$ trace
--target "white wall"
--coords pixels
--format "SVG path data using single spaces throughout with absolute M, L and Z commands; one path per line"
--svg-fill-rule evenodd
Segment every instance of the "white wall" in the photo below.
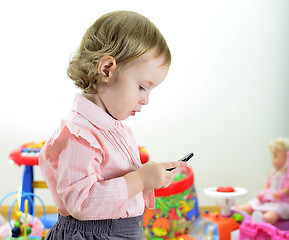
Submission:
M 288 17 L 289 3 L 285 0 L 245 0 L 241 1 L 223 0 L 203 1 L 199 0 L 183 1 L 87 1 L 1 1 L 0 6 L 0 18 L 1 32 L 0 45 L 1 87 L 0 102 L 1 106 L 0 129 L 0 174 L 1 185 L 0 198 L 9 192 L 17 189 L 23 168 L 8 164 L 8 153 L 25 142 L 44 140 L 57 128 L 61 118 L 65 117 L 69 110 L 75 93 L 79 92 L 65 75 L 70 54 L 76 50 L 85 31 L 95 20 L 106 12 L 124 9 L 138 11 L 152 20 L 159 28 L 167 40 L 173 56 L 173 60 L 169 75 L 163 84 L 152 92 L 149 104 L 142 113 L 126 122 L 134 129 L 140 144 L 146 146 L 153 161 L 175 160 L 192 151 L 196 154 L 190 163 L 195 173 L 195 181 L 200 205 L 213 205 L 215 201 L 204 196 L 203 189 L 207 187 L 229 185 L 247 188 L 250 194 L 237 201 L 242 203 L 255 196 L 257 190 L 264 185 L 265 178 L 270 166 L 269 142 L 275 137 L 289 136 L 288 92 L 289 88 L 289 30 Z M 45 198 L 48 205 L 53 203 L 46 189 L 39 194 Z M 35 177 L 41 178 L 38 168 Z

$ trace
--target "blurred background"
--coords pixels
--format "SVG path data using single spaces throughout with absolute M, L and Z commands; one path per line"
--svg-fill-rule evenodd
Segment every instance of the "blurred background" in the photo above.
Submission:
M 31 1 L 12 0 L 0 2 L 0 20 L 1 30 L 0 47 L 1 85 L 0 104 L 1 108 L 0 127 L 0 198 L 18 188 L 24 167 L 8 164 L 8 156 L 10 152 L 24 143 L 45 140 L 58 128 L 60 122 L 69 112 L 75 94 L 80 92 L 66 75 L 66 70 L 71 55 L 76 51 L 85 32 L 97 18 L 108 12 L 118 10 L 129 10 L 136 11 L 146 16 L 158 27 L 165 37 L 173 55 L 171 68 L 166 80 L 157 88 L 152 91 L 149 105 L 143 108 L 143 112 L 124 122 L 133 128 L 140 145 L 145 146 L 152 161 L 175 161 L 192 151 L 196 156 L 188 163 L 195 173 L 195 183 L 200 205 L 215 205 L 215 201 L 202 194 L 204 188 L 218 186 L 233 186 L 246 188 L 248 192 L 247 196 L 238 199 L 236 203 L 244 203 L 255 196 L 264 185 L 267 174 L 271 167 L 271 156 L 268 146 L 272 139 L 289 135 L 289 2 L 285 0 L 248 0 L 238 1 L 230 0 L 138 1 L 128 0 L 94 1 L 90 0 L 74 1 Z M 47 205 L 53 205 L 52 198 L 47 190 L 37 190 Z M 41 172 L 35 166 L 35 179 L 41 179 Z

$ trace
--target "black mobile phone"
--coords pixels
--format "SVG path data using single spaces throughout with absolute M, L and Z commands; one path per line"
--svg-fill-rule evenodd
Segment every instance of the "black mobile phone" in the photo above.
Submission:
M 194 154 L 192 153 L 189 154 L 177 161 L 180 161 L 187 162 L 190 158 L 194 156 Z M 176 168 L 169 168 L 171 169 L 166 169 L 167 171 L 171 171 L 175 169 Z

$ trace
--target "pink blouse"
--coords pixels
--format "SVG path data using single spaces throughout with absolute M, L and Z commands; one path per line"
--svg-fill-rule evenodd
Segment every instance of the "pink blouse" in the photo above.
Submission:
M 128 199 L 128 192 L 126 180 L 123 176 L 128 173 L 135 170 L 141 166 L 137 144 L 132 132 L 128 127 L 123 125 L 120 121 L 114 119 L 93 103 L 80 94 L 77 94 L 73 105 L 72 110 L 67 119 L 62 121 L 60 128 L 46 142 L 40 153 L 39 160 L 39 165 L 43 176 L 52 194 L 59 212 L 61 215 L 66 216 L 70 215 L 80 220 L 91 220 L 124 218 L 137 216 L 143 213 L 145 206 L 153 209 L 155 199 L 153 191 L 144 195 L 143 191 Z

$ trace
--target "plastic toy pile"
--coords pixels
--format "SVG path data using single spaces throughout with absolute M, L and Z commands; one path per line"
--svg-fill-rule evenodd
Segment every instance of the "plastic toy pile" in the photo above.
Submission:
M 3 217 L 0 219 L 2 219 L 0 227 L 0 240 L 10 240 L 14 239 L 23 240 L 34 239 L 38 240 L 40 239 L 44 239 L 47 233 L 47 229 L 46 231 L 40 219 L 36 218 L 34 215 L 34 208 L 33 211 L 33 215 L 28 214 L 28 202 L 33 203 L 31 196 L 39 198 L 37 195 L 29 193 L 22 193 L 22 195 L 28 197 L 24 202 L 25 208 L 24 212 L 20 211 L 18 205 L 18 201 L 17 197 L 12 204 L 9 210 L 8 217 L 8 221 L 6 224 Z M 14 194 L 18 194 L 18 191 L 15 191 L 8 194 L 0 200 L 0 206 L 7 197 Z M 11 218 L 12 208 L 15 206 L 13 217 L 13 221 Z M 43 212 L 45 213 L 45 208 Z M 44 208 L 43 201 L 42 203 Z M 45 214 L 44 216 L 45 219 Z
M 189 232 L 193 221 L 199 216 L 199 209 L 194 184 L 193 171 L 188 167 L 182 169 L 176 176 L 172 184 L 168 188 L 155 190 L 156 200 L 156 204 L 155 209 L 146 209 L 144 216 L 144 239 L 147 240 L 152 239 L 156 240 L 167 239 L 175 239 Z

